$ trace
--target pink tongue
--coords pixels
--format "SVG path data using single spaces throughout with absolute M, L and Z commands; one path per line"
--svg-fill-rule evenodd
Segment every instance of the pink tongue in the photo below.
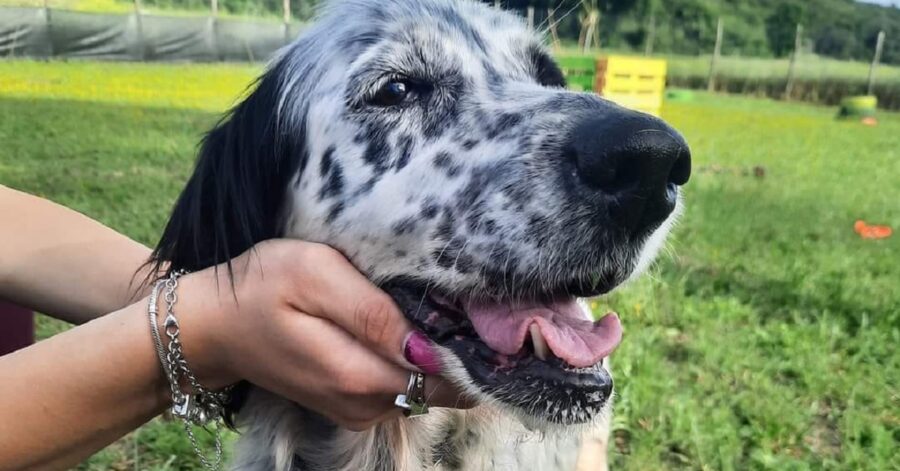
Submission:
M 550 350 L 557 356 L 573 367 L 588 367 L 597 363 L 612 352 L 621 341 L 622 331 L 618 316 L 612 312 L 595 322 L 589 320 L 586 313 L 574 299 L 570 301 L 556 302 L 548 305 L 535 303 L 514 305 L 482 303 L 472 303 L 467 306 L 469 318 L 482 341 L 495 351 L 502 354 L 511 355 L 518 353 L 523 345 L 531 324 L 537 324 Z

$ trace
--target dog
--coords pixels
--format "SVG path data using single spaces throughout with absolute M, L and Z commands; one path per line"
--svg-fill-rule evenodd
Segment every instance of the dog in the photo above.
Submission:
M 579 299 L 604 294 L 643 271 L 652 262 L 681 210 L 681 190 L 691 173 L 691 154 L 682 136 L 658 118 L 622 108 L 593 94 L 567 91 L 563 73 L 545 49 L 538 34 L 513 15 L 467 0 L 333 0 L 320 13 L 315 24 L 278 54 L 252 90 L 204 139 L 194 172 L 176 204 L 155 255 L 175 269 L 197 270 L 225 262 L 258 242 L 282 236 L 324 243 L 341 251 L 361 272 L 391 295 L 411 322 L 437 345 L 446 377 L 480 402 L 470 411 L 437 409 L 419 419 L 400 419 L 360 432 L 344 430 L 300 406 L 250 385 L 235 406 L 237 424 L 243 431 L 232 466 L 236 470 L 574 470 L 580 447 L 606 437 L 614 389 L 606 360 L 621 338 L 621 326 L 615 313 L 594 321 Z

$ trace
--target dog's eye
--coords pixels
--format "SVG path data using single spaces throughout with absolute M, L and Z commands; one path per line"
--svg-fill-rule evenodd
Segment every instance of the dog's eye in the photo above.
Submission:
M 402 104 L 411 96 L 413 87 L 411 83 L 407 80 L 391 80 L 381 87 L 376 93 L 371 100 L 372 104 L 378 106 L 396 106 Z

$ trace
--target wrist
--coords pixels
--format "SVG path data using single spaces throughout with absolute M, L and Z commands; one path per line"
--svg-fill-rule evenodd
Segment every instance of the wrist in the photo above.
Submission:
M 206 294 L 219 292 L 214 285 L 210 289 L 208 277 L 202 272 L 181 277 L 178 281 L 177 302 L 172 308 L 179 325 L 179 337 L 188 366 L 200 384 L 211 390 L 219 390 L 238 381 L 238 377 L 229 370 L 230 363 L 224 355 L 227 350 L 222 347 L 228 343 L 221 340 L 222 312 L 216 297 Z M 163 344 L 168 345 L 169 339 L 166 333 L 164 324 L 167 313 L 167 303 L 164 296 L 165 288 L 162 287 L 157 303 L 159 315 L 158 323 Z

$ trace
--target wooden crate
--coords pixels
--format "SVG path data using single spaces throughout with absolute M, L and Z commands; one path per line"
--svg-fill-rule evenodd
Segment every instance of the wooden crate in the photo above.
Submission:
M 668 63 L 664 60 L 612 55 L 596 59 L 596 78 L 594 90 L 603 97 L 628 108 L 634 109 L 655 115 L 659 114 L 663 101 Z
M 563 73 L 566 78 L 568 89 L 576 91 L 593 91 L 596 80 L 596 60 L 594 56 L 590 55 L 565 55 L 557 57 L 558 64 Z

